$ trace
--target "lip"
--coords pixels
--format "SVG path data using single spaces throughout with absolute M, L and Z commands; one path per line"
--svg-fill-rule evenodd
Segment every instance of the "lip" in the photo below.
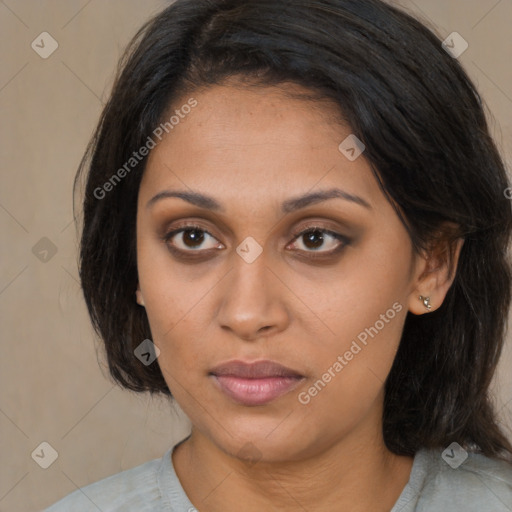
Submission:
M 265 360 L 251 363 L 240 361 L 230 361 L 217 366 L 210 371 L 210 375 L 220 390 L 230 398 L 239 404 L 249 406 L 264 405 L 293 390 L 305 377 L 296 371 L 272 361 Z

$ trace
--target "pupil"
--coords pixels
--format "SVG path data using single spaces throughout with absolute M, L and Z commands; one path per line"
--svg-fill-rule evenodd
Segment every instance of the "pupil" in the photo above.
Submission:
M 304 235 L 305 239 L 305 245 L 310 248 L 316 248 L 320 247 L 323 243 L 324 239 L 323 240 L 322 232 L 318 230 L 316 230 L 308 233 Z
M 191 229 L 189 230 L 184 231 L 184 242 L 186 245 L 193 246 L 200 246 L 204 239 L 204 234 L 201 230 Z

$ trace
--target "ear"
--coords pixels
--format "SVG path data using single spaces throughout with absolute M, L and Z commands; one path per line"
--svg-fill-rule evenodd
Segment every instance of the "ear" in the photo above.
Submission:
M 415 315 L 419 315 L 434 311 L 441 306 L 454 280 L 461 250 L 464 242 L 463 238 L 456 238 L 441 235 L 432 242 L 429 248 L 422 253 L 417 255 L 416 269 L 413 283 L 413 290 L 409 297 L 408 310 Z M 424 301 L 428 298 L 427 302 L 431 307 L 427 308 Z M 454 232 L 448 227 L 449 232 Z
M 139 305 L 144 306 L 145 306 L 144 300 L 142 296 L 139 283 L 137 283 L 136 296 L 136 301 Z

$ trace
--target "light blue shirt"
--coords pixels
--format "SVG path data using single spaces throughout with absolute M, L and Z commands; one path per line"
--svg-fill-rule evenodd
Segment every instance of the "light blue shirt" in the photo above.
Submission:
M 420 450 L 415 456 L 409 480 L 391 512 L 512 512 L 512 465 L 505 462 L 491 459 L 479 454 L 470 453 L 465 461 L 454 469 L 442 457 L 441 450 Z M 111 476 L 76 491 L 43 512 L 193 512 L 201 511 L 201 505 L 197 503 L 198 509 L 193 506 L 182 487 L 174 469 L 171 455 L 174 447 L 167 451 L 163 457 Z

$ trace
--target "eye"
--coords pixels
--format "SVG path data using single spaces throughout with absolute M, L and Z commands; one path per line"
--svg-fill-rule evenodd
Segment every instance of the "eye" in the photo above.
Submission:
M 315 227 L 311 227 L 295 235 L 294 242 L 288 246 L 304 252 L 312 252 L 326 254 L 333 254 L 344 248 L 350 242 L 348 238 L 340 234 L 323 228 Z
M 221 243 L 205 229 L 197 225 L 183 225 L 176 228 L 164 235 L 163 239 L 170 251 L 178 257 L 187 255 L 192 258 L 194 256 L 200 257 L 201 253 L 208 253 L 212 251 L 224 248 L 223 244 Z M 299 251 L 303 253 L 309 253 L 310 257 L 321 256 L 328 256 L 333 255 L 339 252 L 351 242 L 348 238 L 336 232 L 320 227 L 312 226 L 293 235 L 293 241 L 285 248 Z
M 165 235 L 164 239 L 170 248 L 183 252 L 197 252 L 210 249 L 220 248 L 224 247 L 219 242 L 215 243 L 216 239 L 210 233 L 198 226 L 189 225 L 173 230 Z

